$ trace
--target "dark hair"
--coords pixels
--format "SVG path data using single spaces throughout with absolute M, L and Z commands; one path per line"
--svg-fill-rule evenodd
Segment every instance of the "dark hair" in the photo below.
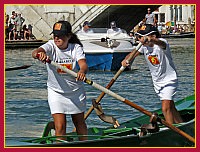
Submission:
M 161 38 L 161 35 L 157 28 L 156 27 L 156 32 L 151 34 L 155 34 L 156 36 L 156 38 Z
M 80 47 L 84 47 L 83 46 L 80 40 L 78 39 L 77 35 L 73 33 L 69 33 L 69 35 L 72 37 L 69 39 L 69 43 L 76 43 L 82 46 Z

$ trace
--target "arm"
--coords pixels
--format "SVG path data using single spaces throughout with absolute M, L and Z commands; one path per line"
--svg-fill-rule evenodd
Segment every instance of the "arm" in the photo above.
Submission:
M 25 21 L 25 20 L 22 16 L 22 23 L 26 22 Z
M 148 41 L 152 43 L 157 45 L 163 49 L 166 49 L 166 45 L 167 46 L 165 42 L 158 39 L 158 37 L 157 39 L 155 35 L 150 35 L 152 36 L 148 36 Z
M 77 78 L 75 79 L 82 81 L 84 81 L 86 77 L 85 77 L 88 70 L 88 66 L 86 62 L 86 59 L 82 59 L 78 60 L 78 62 L 80 69 L 78 73 L 77 74 Z
M 154 16 L 154 26 L 156 26 L 156 22 L 157 20 L 155 16 L 155 13 Z
M 79 62 L 78 63 L 80 68 L 79 72 L 85 73 L 86 74 L 88 70 L 88 66 L 86 62 L 86 59 L 81 59 L 77 61 Z

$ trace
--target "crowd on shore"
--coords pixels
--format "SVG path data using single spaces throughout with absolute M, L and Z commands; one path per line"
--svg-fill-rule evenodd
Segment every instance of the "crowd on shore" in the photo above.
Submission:
M 184 24 L 180 25 L 182 24 L 177 24 L 173 21 L 170 21 L 166 23 L 158 23 L 158 21 L 155 16 L 151 10 L 151 8 L 148 8 L 147 11 L 147 13 L 142 21 L 139 22 L 130 32 L 130 36 L 131 36 L 139 30 L 142 26 L 142 25 L 147 24 L 151 24 L 157 28 L 159 33 L 159 34 L 163 35 L 170 34 L 177 34 L 189 32 L 194 32 L 195 30 L 194 24 L 191 24 L 191 20 L 189 17 L 188 22 L 189 24 L 190 22 L 190 25 Z
M 21 13 L 17 13 L 14 11 L 13 10 L 11 15 L 5 14 L 5 37 L 6 41 L 15 40 L 28 40 L 35 39 L 35 38 L 32 33 L 32 25 L 30 24 L 28 24 L 28 27 L 25 23 L 25 19 L 23 18 Z

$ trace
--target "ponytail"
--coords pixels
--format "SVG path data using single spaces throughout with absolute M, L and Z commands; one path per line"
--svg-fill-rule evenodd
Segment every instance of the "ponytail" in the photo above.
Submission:
M 72 33 L 70 33 L 71 38 L 69 39 L 69 43 L 76 43 L 80 45 L 82 48 L 83 46 L 81 42 L 78 38 L 76 34 Z

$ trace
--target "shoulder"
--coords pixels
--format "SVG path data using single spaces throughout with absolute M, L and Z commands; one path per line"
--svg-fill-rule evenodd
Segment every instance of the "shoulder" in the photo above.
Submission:
M 44 50 L 49 51 L 47 50 L 51 50 L 51 48 L 54 48 L 55 44 L 53 40 L 50 40 L 41 46 Z
M 112 30 L 114 29 L 110 28 L 106 31 L 114 31 Z
M 165 42 L 167 45 L 168 43 L 168 41 L 166 39 L 162 38 L 158 38 L 159 40 Z
M 144 52 L 144 48 L 147 48 L 145 46 L 141 46 L 141 48 L 137 51 L 143 54 Z
M 80 44 L 76 43 L 69 43 L 68 48 L 73 49 L 82 49 L 82 46 Z
M 119 29 L 117 30 L 121 32 L 122 31 L 121 28 L 117 28 Z
M 54 40 L 50 40 L 45 44 L 54 45 L 55 45 Z

